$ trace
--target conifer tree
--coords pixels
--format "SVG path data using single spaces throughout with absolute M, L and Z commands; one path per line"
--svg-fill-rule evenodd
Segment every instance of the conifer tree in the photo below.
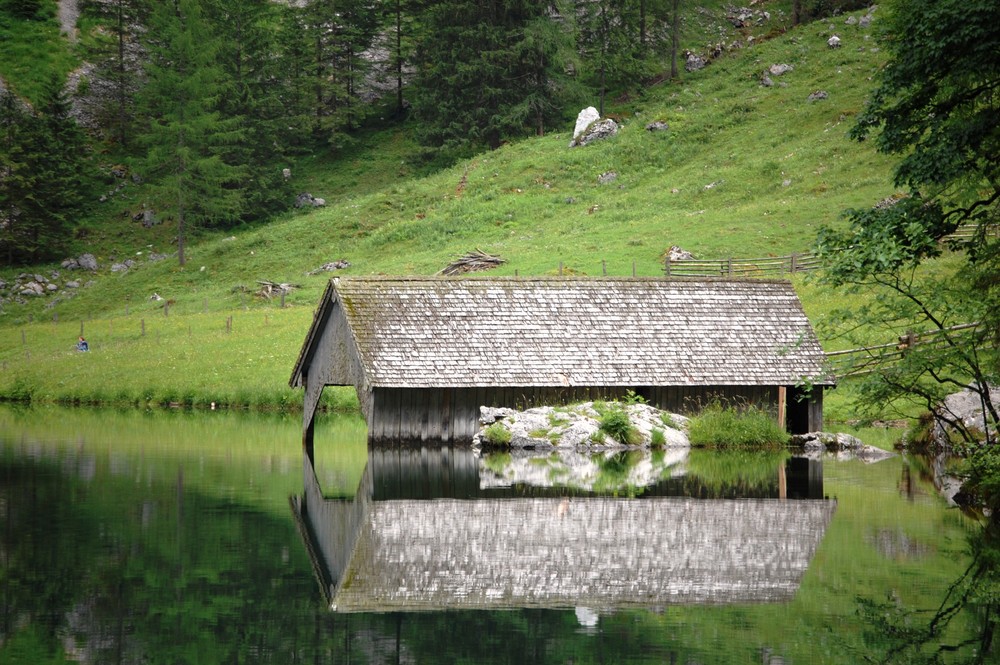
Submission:
M 284 128 L 287 124 L 286 111 L 282 99 L 285 90 L 284 75 L 275 56 L 281 49 L 279 38 L 279 6 L 269 0 L 213 0 L 206 5 L 208 17 L 221 39 L 218 61 L 223 75 L 218 110 L 227 123 L 236 124 L 247 139 L 225 144 L 221 153 L 226 163 L 243 165 L 243 170 L 230 186 L 240 191 L 244 202 L 244 219 L 260 219 L 288 207 L 291 197 L 290 184 L 281 176 L 285 157 Z
M 243 168 L 224 162 L 223 152 L 242 138 L 238 123 L 222 117 L 217 109 L 223 91 L 223 73 L 216 60 L 220 43 L 203 16 L 198 0 L 165 0 L 154 8 L 150 21 L 146 86 L 143 91 L 142 102 L 147 128 L 141 140 L 148 153 L 142 163 L 142 173 L 149 187 L 151 205 L 163 215 L 172 217 L 176 223 L 179 264 L 185 265 L 185 243 L 190 228 L 208 225 L 224 225 L 238 221 L 243 209 L 242 192 L 236 185 L 243 174 Z
M 52 77 L 45 85 L 37 113 L 33 113 L 9 92 L 0 93 L 0 243 L 7 263 L 34 262 L 54 257 L 67 243 L 77 214 L 84 204 L 84 194 L 92 180 L 89 169 L 85 136 L 70 114 L 70 106 L 58 77 Z
M 490 0 L 486 3 L 467 0 L 439 0 L 430 3 L 422 16 L 424 28 L 420 36 L 416 54 L 417 73 L 414 88 L 414 112 L 422 124 L 422 141 L 429 145 L 461 150 L 483 145 L 495 150 L 504 139 L 524 134 L 525 125 L 539 126 L 539 121 L 559 106 L 557 99 L 561 92 L 556 82 L 563 76 L 564 62 L 560 61 L 560 40 L 568 40 L 572 37 L 566 31 L 545 31 L 539 21 L 549 16 L 553 9 L 549 4 L 517 0 Z M 542 95 L 549 95 L 545 103 L 540 102 Z

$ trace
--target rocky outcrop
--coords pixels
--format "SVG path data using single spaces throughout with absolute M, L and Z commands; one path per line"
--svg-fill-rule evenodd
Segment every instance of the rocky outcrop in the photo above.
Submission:
M 487 430 L 490 426 L 501 427 L 509 433 L 509 447 L 514 448 L 547 449 L 585 447 L 591 450 L 607 450 L 650 446 L 654 444 L 669 448 L 690 446 L 684 427 L 687 421 L 683 416 L 668 413 L 645 404 L 630 404 L 586 402 L 564 407 L 538 407 L 519 412 L 508 408 L 481 407 L 480 430 L 473 438 L 473 446 L 478 447 L 491 444 L 491 434 Z M 602 425 L 607 413 L 616 410 L 624 412 L 634 433 L 632 441 L 624 442 L 611 435 Z
M 839 460 L 857 459 L 867 463 L 878 462 L 896 456 L 895 453 L 865 444 L 859 439 L 851 435 L 843 433 L 813 432 L 805 434 L 791 436 L 791 445 L 803 448 L 807 456 L 821 456 L 827 453 L 831 453 Z

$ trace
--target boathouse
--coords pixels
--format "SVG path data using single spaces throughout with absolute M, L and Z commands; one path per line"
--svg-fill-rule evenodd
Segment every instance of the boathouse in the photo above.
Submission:
M 509 278 L 372 277 L 332 279 L 321 299 L 289 383 L 304 388 L 304 442 L 311 448 L 314 417 L 324 386 L 355 386 L 371 440 L 468 440 L 477 432 L 480 406 L 526 407 L 591 399 L 613 399 L 632 391 L 655 406 L 684 414 L 715 398 L 759 405 L 774 412 L 794 434 L 822 428 L 822 390 L 833 382 L 823 366 L 824 354 L 791 284 L 785 281 L 663 278 Z

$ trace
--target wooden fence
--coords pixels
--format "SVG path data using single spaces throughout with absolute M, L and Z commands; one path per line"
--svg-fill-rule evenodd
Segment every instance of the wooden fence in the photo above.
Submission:
M 956 343 L 967 344 L 972 342 L 972 334 L 980 324 L 970 323 L 919 333 L 908 333 L 899 337 L 897 342 L 826 353 L 827 364 L 831 371 L 838 379 L 848 377 L 868 374 L 900 361 L 907 353 L 917 346 L 921 347 L 922 352 L 943 351 Z
M 814 270 L 822 266 L 819 258 L 813 253 L 794 253 L 787 256 L 756 258 L 731 258 L 719 260 L 706 260 L 688 259 L 672 260 L 668 258 L 665 263 L 665 272 L 667 276 L 689 277 L 707 277 L 716 276 L 739 277 L 768 277 L 790 275 L 798 272 Z

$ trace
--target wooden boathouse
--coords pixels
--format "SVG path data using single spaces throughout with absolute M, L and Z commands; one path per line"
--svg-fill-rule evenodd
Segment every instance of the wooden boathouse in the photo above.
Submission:
M 514 278 L 368 277 L 332 279 L 324 292 L 293 371 L 290 385 L 304 388 L 304 442 L 311 449 L 315 414 L 324 386 L 355 386 L 372 441 L 429 440 L 468 440 L 477 432 L 480 406 L 525 407 L 593 399 L 612 399 L 633 391 L 655 406 L 684 414 L 715 398 L 755 404 L 774 412 L 794 434 L 822 429 L 822 389 L 833 384 L 824 367 L 824 354 L 791 284 L 785 281 L 663 278 Z

